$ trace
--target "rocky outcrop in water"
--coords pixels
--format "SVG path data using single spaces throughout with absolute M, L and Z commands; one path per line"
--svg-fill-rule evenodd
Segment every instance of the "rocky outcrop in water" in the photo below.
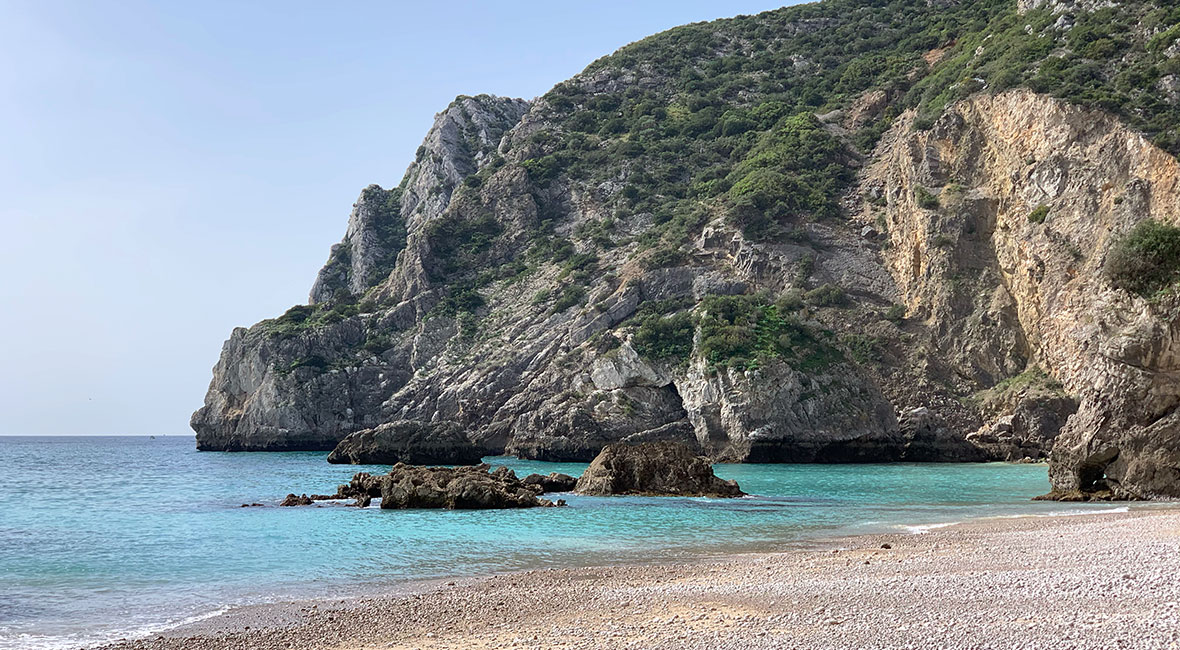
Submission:
M 522 479 L 522 483 L 541 493 L 564 492 L 572 491 L 575 487 L 577 482 L 577 478 L 561 473 L 553 472 L 547 475 L 531 474 Z
M 393 467 L 389 474 L 381 477 L 381 509 L 437 508 L 448 509 L 498 509 L 552 506 L 559 504 L 537 498 L 536 493 L 518 479 L 512 471 L 503 467 L 490 472 L 487 465 L 454 468 L 409 466 L 400 463 Z
M 564 485 L 565 475 L 557 474 L 542 478 L 546 481 L 522 481 L 508 468 L 500 467 L 491 472 L 487 464 L 451 468 L 410 465 L 398 462 L 387 474 L 376 475 L 364 472 L 355 474 L 348 484 L 339 485 L 335 495 L 290 496 L 280 505 L 310 505 L 313 501 L 354 499 L 354 505 L 368 508 L 373 498 L 381 498 L 381 509 L 493 509 L 547 507 L 565 504 L 561 499 L 556 502 L 536 498 L 542 485 Z
M 486 450 L 481 449 L 472 444 L 459 426 L 451 422 L 429 423 L 402 420 L 380 425 L 374 428 L 352 433 L 339 443 L 328 456 L 328 463 L 351 464 L 438 464 L 473 465 L 479 463 Z
M 314 500 L 306 494 L 299 495 L 289 494 L 278 504 L 283 507 L 288 507 L 312 505 Z
M 723 480 L 715 476 L 709 459 L 699 455 L 686 445 L 667 441 L 632 445 L 618 443 L 606 446 L 578 480 L 574 491 L 579 494 L 597 496 L 620 495 L 736 497 L 744 494 L 734 480 Z

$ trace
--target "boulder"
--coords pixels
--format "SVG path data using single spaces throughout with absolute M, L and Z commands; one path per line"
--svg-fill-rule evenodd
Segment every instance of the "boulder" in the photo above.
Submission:
M 698 455 L 692 448 L 680 443 L 664 441 L 636 445 L 614 444 L 605 447 L 578 480 L 574 491 L 579 494 L 600 496 L 605 495 L 685 496 L 735 497 L 744 495 L 735 481 L 725 481 L 715 476 L 708 458 Z
M 562 473 L 552 472 L 546 476 L 534 473 L 527 476 L 521 481 L 524 484 L 540 491 L 537 493 L 566 492 L 572 491 L 575 487 L 578 479 Z
M 473 465 L 479 463 L 486 451 L 470 441 L 461 427 L 451 422 L 426 422 L 399 420 L 350 434 L 335 447 L 328 457 L 328 463 L 345 464 L 392 464 L 396 463 Z

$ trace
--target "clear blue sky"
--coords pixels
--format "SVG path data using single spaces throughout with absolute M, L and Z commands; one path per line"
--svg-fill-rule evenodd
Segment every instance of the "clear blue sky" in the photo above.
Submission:
M 201 403 L 222 343 L 234 326 L 249 325 L 305 301 L 316 271 L 343 234 L 351 204 L 366 184 L 396 185 L 437 112 L 459 94 L 487 93 L 532 98 L 628 42 L 679 24 L 771 9 L 783 0 L 604 2 L 185 2 L 0 0 L 0 305 L 0 434 L 188 434 L 187 417 Z

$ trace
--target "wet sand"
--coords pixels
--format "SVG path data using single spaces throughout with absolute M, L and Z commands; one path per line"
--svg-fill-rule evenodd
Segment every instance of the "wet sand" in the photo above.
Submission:
M 393 649 L 568 648 L 798 648 L 802 649 L 937 648 L 1180 648 L 1180 504 L 1096 515 L 987 519 L 931 530 L 924 534 L 867 535 L 822 541 L 811 548 L 660 565 L 544 570 L 465 580 L 419 583 L 403 593 L 342 601 L 299 602 L 243 608 L 153 637 L 104 647 L 118 650 L 285 648 Z

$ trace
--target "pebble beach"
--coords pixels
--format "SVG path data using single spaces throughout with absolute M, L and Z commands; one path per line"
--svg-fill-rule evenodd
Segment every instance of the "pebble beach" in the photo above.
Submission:
M 1125 648 L 1180 648 L 1180 507 L 1150 506 L 1096 515 L 985 519 L 907 534 L 868 535 L 825 540 L 806 548 L 678 563 L 535 571 L 418 585 L 411 593 L 338 601 L 294 602 L 240 609 L 149 638 L 114 643 L 104 650 L 304 649 L 639 648 L 805 648 L 809 649 L 928 648 Z

